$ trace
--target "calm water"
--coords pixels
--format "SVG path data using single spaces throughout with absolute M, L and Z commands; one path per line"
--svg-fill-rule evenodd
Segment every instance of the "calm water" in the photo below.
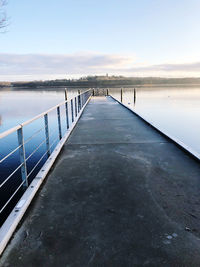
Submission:
M 189 88 L 170 87 L 154 88 L 136 88 L 136 102 L 134 103 L 133 89 L 124 89 L 123 99 L 123 103 L 129 106 L 148 120 L 154 123 L 157 127 L 162 129 L 177 138 L 181 141 L 188 145 L 196 151 L 200 153 L 200 88 Z M 64 101 L 64 87 L 61 91 L 25 91 L 21 90 L 17 91 L 5 90 L 0 91 L 0 133 L 33 117 L 59 103 Z M 12 194 L 21 183 L 20 169 L 4 186 L 0 188 L 0 210 L 8 199 L 8 196 Z M 20 164 L 19 159 L 19 152 L 17 151 L 9 158 L 0 165 L 0 183 L 2 183 L 16 168 Z M 6 138 L 0 140 L 0 159 L 18 146 L 16 132 Z M 53 149 L 59 140 L 56 110 L 49 115 L 49 123 L 50 133 L 53 133 L 50 138 L 50 142 L 56 141 Z M 43 129 L 32 141 L 25 144 L 26 156 L 29 156 L 34 149 L 45 139 L 45 133 Z M 47 149 L 45 142 L 27 162 L 27 168 L 29 173 Z M 29 125 L 24 127 L 24 136 L 25 140 L 37 129 L 44 125 L 44 119 L 42 118 Z M 0 224 L 1 224 L 23 192 L 19 191 L 13 199 L 9 207 L 3 214 L 0 214 Z M 47 159 L 46 155 L 29 178 L 30 183 L 34 177 Z M 65 112 L 64 107 L 61 109 L 62 125 L 63 134 L 66 129 Z M 110 89 L 111 96 L 112 95 L 120 100 L 120 89 Z M 77 89 L 75 90 L 70 90 L 68 94 L 68 98 L 77 95 Z
M 7 90 L 0 90 L 0 133 L 25 121 L 47 110 L 57 104 L 65 100 L 64 89 L 63 87 L 58 91 L 27 91 L 21 89 L 17 91 Z M 68 98 L 73 97 L 77 92 L 77 90 L 69 90 L 68 94 Z
M 65 98 L 64 88 L 59 91 L 25 91 L 21 90 L 17 91 L 5 90 L 0 91 L 0 132 L 2 132 L 24 122 L 45 111 L 59 103 L 63 102 Z M 44 118 L 43 117 L 28 125 L 23 128 L 25 143 L 38 129 L 42 129 L 33 138 L 25 144 L 25 148 L 26 158 L 30 157 L 27 161 L 27 173 L 29 174 L 28 181 L 30 183 L 43 165 L 47 158 L 46 149 L 44 122 Z M 3 186 L 0 186 L 0 210 L 20 185 L 22 181 L 21 178 L 21 172 L 19 168 Z M 20 164 L 19 157 L 19 151 L 17 151 L 1 163 L 0 164 L 0 184 L 15 171 Z M 1 159 L 16 148 L 18 145 L 17 133 L 15 132 L 0 140 L 0 159 Z M 57 118 L 57 111 L 55 110 L 50 112 L 48 117 L 49 123 L 50 141 L 50 145 L 52 144 L 51 152 L 59 141 L 58 125 Z M 14 205 L 23 193 L 23 188 L 20 188 L 11 201 L 9 205 L 0 215 L 0 225 L 12 209 Z M 60 110 L 61 114 L 62 134 L 66 131 L 66 122 L 65 109 L 63 105 Z M 68 90 L 68 99 L 69 99 L 77 94 L 77 90 Z M 36 164 L 38 164 L 34 171 L 33 169 Z M 36 150 L 36 152 L 31 156 L 32 152 Z
M 200 153 L 200 87 L 196 88 L 192 87 L 187 87 L 182 88 L 178 87 L 164 87 L 160 88 L 142 88 L 136 89 L 136 102 L 134 106 L 133 89 L 124 90 L 123 99 L 124 104 L 129 105 L 133 109 L 140 114 L 149 121 L 153 122 L 158 128 L 162 129 L 178 139 L 196 151 Z M 115 90 L 111 90 L 111 94 L 120 100 L 120 93 Z

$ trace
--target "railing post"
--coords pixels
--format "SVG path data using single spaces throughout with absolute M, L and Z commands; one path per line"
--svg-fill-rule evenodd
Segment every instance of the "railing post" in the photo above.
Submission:
M 80 112 L 81 108 L 81 93 L 79 89 L 78 91 L 78 114 Z
M 49 129 L 48 118 L 48 114 L 46 114 L 44 115 L 45 129 L 46 143 L 47 154 L 48 156 L 49 157 L 51 153 L 50 150 L 49 135 Z
M 121 88 L 121 104 L 123 101 L 123 88 Z
M 75 117 L 77 117 L 77 97 L 75 97 Z
M 81 109 L 84 105 L 84 93 L 82 93 L 81 98 Z
M 69 129 L 69 122 L 68 109 L 68 102 L 65 103 L 66 117 L 66 121 L 67 129 Z
M 65 102 L 66 100 L 65 104 L 66 116 L 66 121 L 67 129 L 69 129 L 69 122 L 68 109 L 67 95 L 67 90 L 65 90 Z
M 83 102 L 83 92 L 81 95 L 81 110 L 83 106 L 84 105 Z
M 28 187 L 27 171 L 26 160 L 25 150 L 24 141 L 23 132 L 23 128 L 21 125 L 21 128 L 17 130 L 18 139 L 19 149 L 20 163 L 22 164 L 21 169 L 21 174 L 23 183 L 24 181 L 23 187 L 26 188 Z
M 84 93 L 83 98 L 83 105 L 85 105 L 85 97 L 86 93 Z
M 81 103 L 82 101 L 82 108 L 84 105 L 84 94 L 86 93 L 83 93 L 81 97 L 82 97 Z
M 61 124 L 60 111 L 60 107 L 57 107 L 57 113 L 58 123 L 59 137 L 60 141 L 62 139 L 62 135 Z
M 74 121 L 74 116 L 73 103 L 73 99 L 71 99 L 71 112 L 72 120 L 72 124 Z
M 107 89 L 107 97 L 109 94 L 109 89 Z

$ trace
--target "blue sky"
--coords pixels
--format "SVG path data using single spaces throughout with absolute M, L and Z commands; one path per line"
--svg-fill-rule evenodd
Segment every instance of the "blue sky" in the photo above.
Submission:
M 106 74 L 119 74 L 129 76 L 163 76 L 167 77 L 200 76 L 200 18 L 199 14 L 200 6 L 200 0 L 122 0 L 103 0 L 99 1 L 85 0 L 55 0 L 9 0 L 6 9 L 10 24 L 5 33 L 0 34 L 0 80 L 21 80 L 61 78 L 70 77 L 78 77 L 83 75 Z

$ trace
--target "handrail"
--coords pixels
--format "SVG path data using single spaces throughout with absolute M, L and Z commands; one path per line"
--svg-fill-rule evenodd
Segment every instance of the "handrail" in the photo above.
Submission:
M 18 125 L 10 129 L 5 131 L 2 133 L 0 133 L 0 139 L 1 139 L 9 135 L 14 132 L 15 132 L 22 127 L 20 126 L 22 125 Z
M 49 109 L 43 112 L 28 120 L 10 129 L 5 131 L 6 132 L 0 133 L 0 139 L 1 139 L 14 132 L 15 132 L 23 126 L 25 126 L 36 120 L 40 118 L 46 114 L 54 110 L 58 107 L 65 104 L 65 103 L 70 102 L 70 100 L 75 98 L 75 97 L 68 100 L 64 101 L 63 101 Z M 85 92 L 79 95 L 81 95 L 86 93 L 92 90 L 90 89 L 85 91 L 83 91 Z
M 92 94 L 92 90 L 90 89 L 83 92 L 68 100 L 63 101 L 49 109 L 22 123 L 0 134 L 0 140 L 8 136 L 13 133 L 17 133 L 18 142 L 18 146 L 14 148 L 9 152 L 0 159 L 0 171 L 1 169 L 1 164 L 5 161 L 18 150 L 19 152 L 20 160 L 17 167 L 9 173 L 7 177 L 0 183 L 0 190 L 4 189 L 7 182 L 17 175 L 21 169 L 21 182 L 19 187 L 17 187 L 13 194 L 11 194 L 3 205 L 0 209 L 0 215 L 4 211 L 18 191 L 23 187 L 25 191 L 26 189 L 34 177 L 32 177 L 34 173 L 33 172 L 39 167 L 41 162 L 44 162 L 45 156 L 49 157 L 53 151 L 54 145 L 59 142 L 62 138 L 63 131 L 66 132 L 69 130 L 69 125 L 73 125 L 78 115 L 82 110 L 84 106 Z M 43 126 L 38 129 L 38 128 L 28 136 L 26 140 L 24 140 L 24 127 L 43 117 L 44 119 Z M 30 141 L 44 129 L 45 138 L 41 138 L 39 145 L 33 149 L 34 150 L 27 155 L 25 150 L 27 144 Z M 42 154 L 40 157 L 36 156 L 37 162 L 33 165 L 31 170 L 28 170 L 27 166 L 29 160 L 39 149 L 42 149 Z M 56 116 L 54 122 L 54 127 L 53 131 L 49 128 L 49 124 L 48 117 L 50 112 L 55 111 Z M 64 115 L 61 111 L 61 107 L 64 107 L 65 110 Z M 65 117 L 65 123 L 63 120 L 63 116 Z M 52 140 L 51 140 L 54 135 L 56 137 Z M 55 122 L 58 125 L 55 128 Z

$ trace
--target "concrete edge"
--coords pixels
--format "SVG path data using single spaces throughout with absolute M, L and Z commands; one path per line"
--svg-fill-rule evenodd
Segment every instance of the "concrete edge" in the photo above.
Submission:
M 91 98 L 91 95 L 78 115 L 75 119 L 73 123 L 61 140 L 57 145 L 54 150 L 53 152 L 45 163 L 40 170 L 29 186 L 20 199 L 6 220 L 3 224 L 0 229 L 0 257 L 3 252 L 11 238 L 23 216 L 28 208 L 32 200 L 33 199 L 44 180 L 59 154 L 62 148 L 66 141 L 69 137 L 77 123 L 85 108 Z
M 127 109 L 129 110 L 146 123 L 152 127 L 158 132 L 163 135 L 168 139 L 174 143 L 185 152 L 187 153 L 195 159 L 199 161 L 200 159 L 200 153 L 199 153 L 195 151 L 190 147 L 181 141 L 179 140 L 175 137 L 164 130 L 160 128 L 157 127 L 153 122 L 146 119 L 140 114 L 135 111 L 126 105 L 122 103 L 113 97 L 114 96 L 108 95 L 115 101 L 116 101 Z

